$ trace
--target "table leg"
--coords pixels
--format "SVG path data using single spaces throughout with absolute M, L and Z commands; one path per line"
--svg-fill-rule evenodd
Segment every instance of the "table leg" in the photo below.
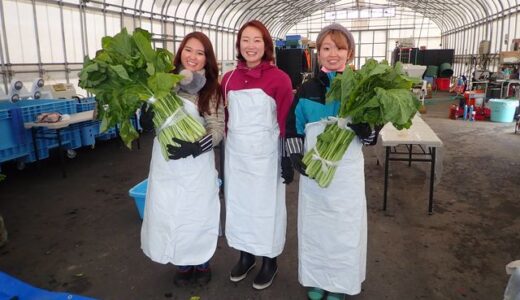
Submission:
M 36 140 L 37 130 L 36 126 L 31 128 L 31 133 L 32 137 L 34 152 L 35 152 L 35 156 L 37 163 L 39 160 L 39 158 L 37 144 Z
M 430 182 L 429 205 L 428 212 L 431 216 L 432 213 L 433 207 L 433 192 L 435 176 L 435 172 L 436 154 L 436 150 L 435 146 L 430 148 L 431 156 L 431 163 Z
M 412 152 L 413 146 L 411 143 L 409 146 L 409 167 L 411 167 L 412 159 Z
M 387 196 L 388 178 L 389 160 L 390 151 L 390 147 L 386 147 L 385 162 L 385 167 L 384 186 L 384 197 L 383 210 L 386 210 L 387 204 Z
M 62 177 L 65 178 L 66 178 L 66 174 L 65 163 L 64 158 L 65 160 L 65 153 L 62 143 L 60 132 L 61 131 L 60 129 L 56 129 L 56 131 L 58 142 L 58 149 L 60 157 L 60 161 L 62 172 Z

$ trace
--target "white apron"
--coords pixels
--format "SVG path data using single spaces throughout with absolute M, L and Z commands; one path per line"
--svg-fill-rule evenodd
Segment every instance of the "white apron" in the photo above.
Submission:
M 198 265 L 207 262 L 213 255 L 216 248 L 219 227 L 220 205 L 218 193 L 217 173 L 214 160 L 214 151 L 208 151 L 195 158 L 191 156 L 177 160 L 166 161 L 163 157 L 158 139 L 155 137 L 152 153 L 143 221 L 141 232 L 141 246 L 145 254 L 154 261 L 162 264 L 171 263 L 175 265 Z M 192 102 L 183 99 L 185 111 L 204 125 L 204 120 L 199 114 L 196 106 Z
M 275 101 L 260 89 L 248 89 L 250 90 L 230 91 L 227 96 L 229 117 L 227 137 L 225 147 L 225 179 L 226 219 L 225 234 L 230 247 L 259 256 L 276 257 L 282 252 L 285 243 L 286 223 L 285 186 L 282 182 L 281 173 L 279 147 L 279 131 Z
M 302 285 L 308 287 L 317 287 L 332 292 L 352 295 L 360 293 L 361 285 L 365 278 L 367 243 L 367 220 L 364 175 L 364 161 L 361 142 L 356 136 L 351 143 L 339 164 L 331 184 L 326 188 L 321 188 L 315 181 L 304 176 L 300 176 L 298 212 L 298 242 L 299 264 L 299 280 Z M 318 122 L 307 124 L 305 130 L 305 152 L 312 148 L 316 143 L 317 136 L 324 131 L 325 124 Z

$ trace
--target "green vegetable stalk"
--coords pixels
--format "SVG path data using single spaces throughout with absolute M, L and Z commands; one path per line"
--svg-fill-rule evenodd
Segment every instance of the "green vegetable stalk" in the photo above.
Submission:
M 205 128 L 198 122 L 184 112 L 182 100 L 178 98 L 172 90 L 182 77 L 173 73 L 173 54 L 165 49 L 153 49 L 151 45 L 151 34 L 147 31 L 139 28 L 135 29 L 131 36 L 125 28 L 113 37 L 107 36 L 102 38 L 102 49 L 97 52 L 95 58 L 85 57 L 83 68 L 79 74 L 80 81 L 79 86 L 96 95 L 98 117 L 101 121 L 100 131 L 103 132 L 118 124 L 120 136 L 127 147 L 131 148 L 131 142 L 139 136 L 130 119 L 145 100 L 154 107 L 154 124 L 158 130 L 158 136 L 164 157 L 168 159 L 166 144 L 176 144 L 172 141 L 173 137 L 193 142 L 199 139 L 205 135 Z
M 355 137 L 355 133 L 347 127 L 345 118 L 349 117 L 352 123 L 367 123 L 373 128 L 391 122 L 397 129 L 410 128 L 412 120 L 421 104 L 411 91 L 412 85 L 421 81 L 419 79 L 407 77 L 402 70 L 402 64 L 398 62 L 393 68 L 385 61 L 379 63 L 371 58 L 356 72 L 347 67 L 343 73 L 337 76 L 332 83 L 327 95 L 327 102 L 340 101 L 340 107 L 337 120 L 328 123 L 323 133 L 318 136 L 316 146 L 305 154 L 303 160 L 307 167 L 306 171 L 309 177 L 315 180 L 322 188 L 330 185 L 338 163 L 343 157 L 349 145 Z

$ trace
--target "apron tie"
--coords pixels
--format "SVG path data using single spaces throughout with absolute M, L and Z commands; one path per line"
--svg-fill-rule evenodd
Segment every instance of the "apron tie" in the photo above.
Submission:
M 338 166 L 338 162 L 330 161 L 320 157 L 318 150 L 317 151 L 316 147 L 313 147 L 313 151 L 312 160 L 319 160 L 321 164 L 321 170 L 323 173 L 327 173 L 328 172 L 330 167 L 336 167 Z
M 346 118 L 342 118 L 331 116 L 330 116 L 325 119 L 322 119 L 320 122 L 326 125 L 337 123 L 337 126 L 342 129 L 349 129 L 347 125 L 347 120 Z
M 187 117 L 187 115 L 184 111 L 182 107 L 180 107 L 176 109 L 174 113 L 167 118 L 160 127 L 155 131 L 158 136 L 160 132 L 166 128 L 178 122 L 182 119 L 186 117 Z

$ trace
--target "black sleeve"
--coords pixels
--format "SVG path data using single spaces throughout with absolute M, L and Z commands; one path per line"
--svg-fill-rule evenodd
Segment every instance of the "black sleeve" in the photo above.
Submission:
M 295 110 L 299 102 L 300 97 L 302 88 L 300 87 L 297 92 L 295 96 L 287 117 L 286 121 L 285 146 L 285 152 L 289 155 L 295 153 L 303 153 L 303 141 L 304 135 L 298 134 L 296 127 L 296 117 Z

